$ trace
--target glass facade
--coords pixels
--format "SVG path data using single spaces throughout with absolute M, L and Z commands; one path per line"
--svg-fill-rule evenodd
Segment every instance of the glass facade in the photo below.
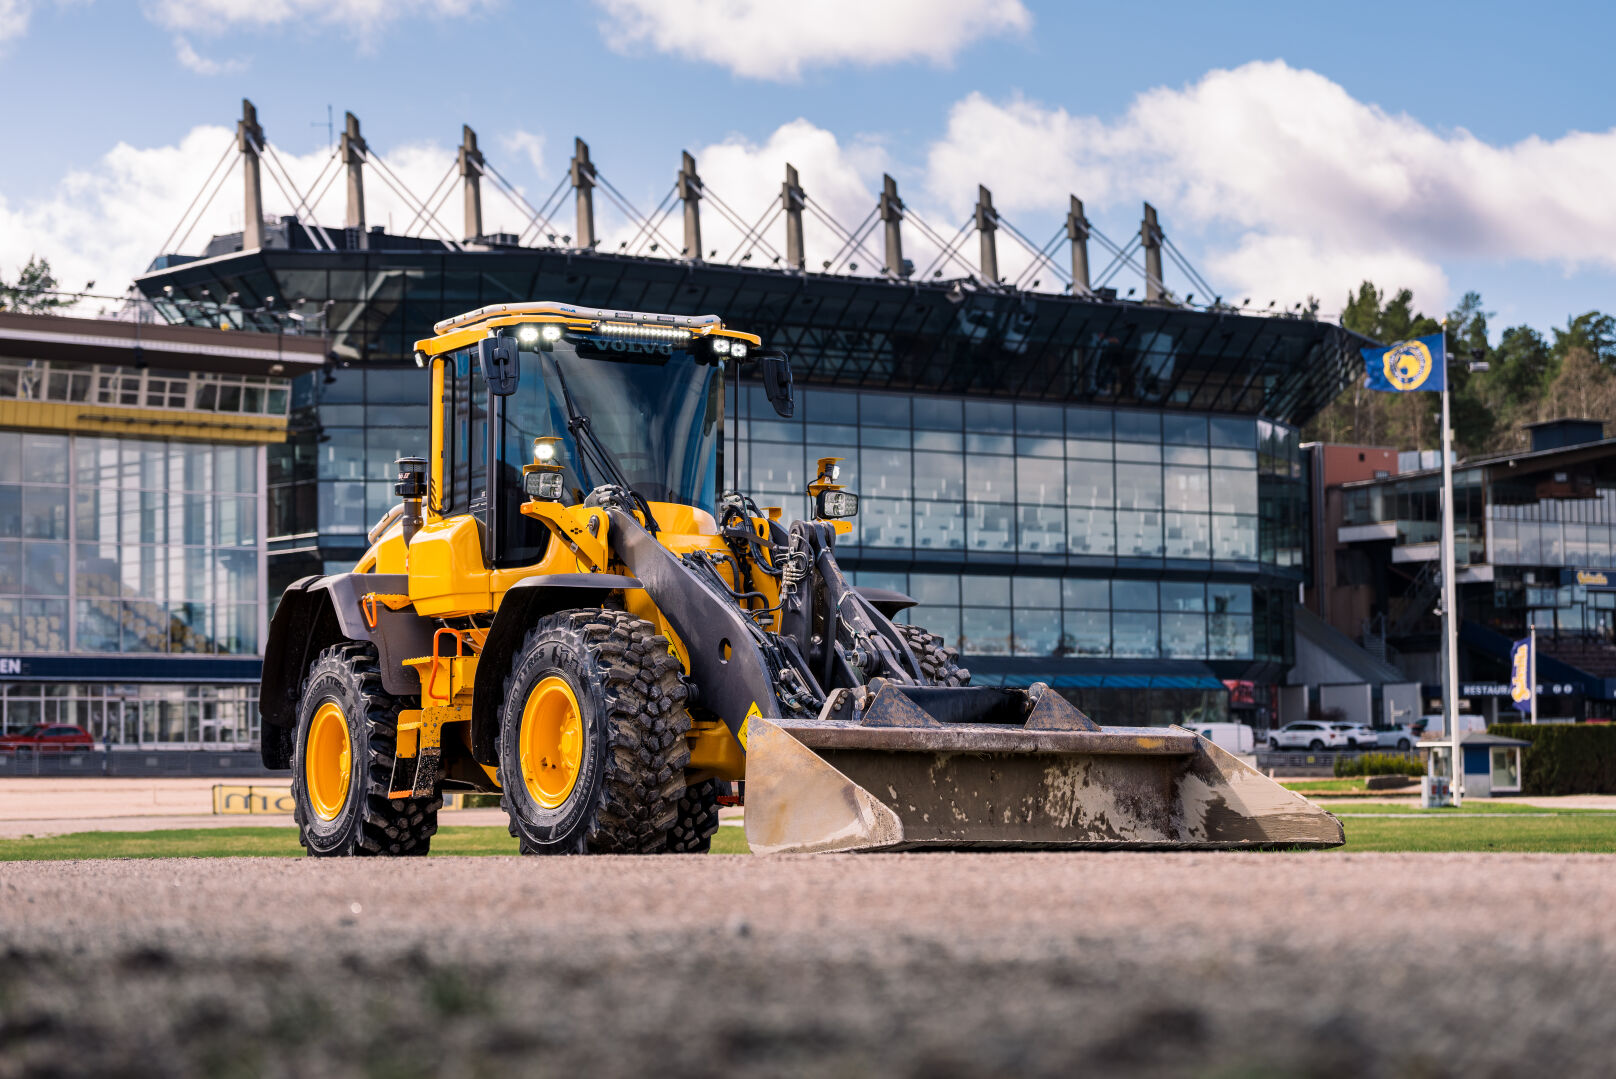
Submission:
M 730 472 L 743 488 L 797 516 L 807 511 L 804 488 L 818 457 L 844 456 L 842 481 L 864 498 L 853 534 L 839 542 L 870 557 L 948 552 L 967 562 L 1083 567 L 1254 571 L 1261 566 L 1300 568 L 1306 508 L 1295 431 L 1247 417 L 1185 415 L 848 391 L 817 387 L 798 388 L 798 418 L 780 420 L 755 386 L 745 389 L 740 417 L 730 422 Z M 1262 499 L 1264 484 L 1283 497 Z M 1259 437 L 1273 453 L 1258 454 Z
M 1599 489 L 1580 499 L 1546 499 L 1514 504 L 1490 504 L 1487 508 L 1490 561 L 1502 565 L 1545 566 L 1549 565 L 1588 569 L 1616 569 L 1616 489 Z
M 942 635 L 967 656 L 1201 660 L 1239 668 L 1254 662 L 1289 662 L 1282 610 L 1301 565 L 1306 505 L 1295 430 L 1257 419 L 933 397 L 800 386 L 796 418 L 782 421 L 755 387 L 743 388 L 739 416 L 730 423 L 725 480 L 796 519 L 808 511 L 804 488 L 819 457 L 844 457 L 841 481 L 861 496 L 860 513 L 837 549 L 859 583 L 905 591 L 921 602 L 909 619 Z
M 57 682 L 11 682 L 0 686 L 0 729 L 11 733 L 39 723 L 80 726 L 100 744 L 212 747 L 255 744 L 258 738 L 257 687 L 250 685 L 122 685 Z
M 430 437 L 427 372 L 413 368 L 385 370 L 343 369 L 325 377 L 309 376 L 295 382 L 292 414 L 293 438 L 268 448 L 268 507 L 270 536 L 277 538 L 313 534 L 317 529 L 324 542 L 358 559 L 368 530 L 397 500 L 392 491 L 399 456 L 426 456 Z M 280 580 L 281 587 L 302 573 Z
M 1441 536 L 1441 473 L 1427 473 L 1404 478 L 1343 488 L 1343 524 L 1349 526 L 1389 522 L 1396 523 L 1396 545 L 1439 544 Z M 1485 508 L 1486 496 L 1482 469 L 1460 469 L 1453 472 L 1455 499 L 1455 548 L 1460 564 L 1479 564 L 1487 561 L 1486 520 L 1491 511 Z
M 838 541 L 842 559 L 860 582 L 907 591 L 922 602 L 912 619 L 940 633 L 968 656 L 1209 660 L 1231 677 L 1255 665 L 1290 662 L 1287 608 L 1304 563 L 1307 507 L 1295 429 L 1257 418 L 942 397 L 798 385 L 796 416 L 781 420 L 755 385 L 729 395 L 723 487 L 737 486 L 794 520 L 808 512 L 805 488 L 819 457 L 844 457 L 841 480 L 863 498 L 851 534 Z M 426 454 L 429 434 L 425 371 L 355 367 L 299 381 L 293 405 L 293 429 L 315 434 L 269 448 L 270 594 L 303 574 L 346 571 L 364 550 L 364 532 L 391 506 L 396 457 Z M 304 542 L 318 520 L 319 546 Z
M 223 373 L 157 370 L 57 360 L 25 360 L 0 357 L 0 400 L 29 400 L 133 408 L 174 409 L 242 415 L 285 416 L 288 408 L 287 379 Z
M 259 650 L 264 618 L 261 447 L 72 435 L 0 431 L 0 654 L 109 653 L 208 655 L 255 655 Z

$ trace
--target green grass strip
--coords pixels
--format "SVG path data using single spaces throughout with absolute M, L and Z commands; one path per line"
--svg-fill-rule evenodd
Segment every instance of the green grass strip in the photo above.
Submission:
M 0 840 L 0 861 L 125 858 L 226 857 L 304 857 L 295 827 L 241 827 L 181 829 L 134 832 L 87 832 L 48 837 Z M 517 843 L 502 826 L 441 826 L 432 843 L 431 856 L 466 856 L 517 855 Z M 723 826 L 713 840 L 713 853 L 748 854 L 743 827 Z
M 1343 851 L 1443 852 L 1447 851 L 1577 853 L 1616 853 L 1616 812 L 1584 809 L 1546 810 L 1504 803 L 1485 803 L 1457 810 L 1397 811 L 1399 807 L 1367 806 L 1339 810 L 1348 841 Z M 90 832 L 52 837 L 0 840 L 0 861 L 118 858 L 229 857 L 302 857 L 295 829 L 280 827 L 236 827 L 135 832 Z M 515 856 L 517 845 L 502 826 L 447 826 L 440 829 L 432 844 L 432 856 Z M 713 854 L 748 854 L 743 827 L 726 824 L 713 838 Z

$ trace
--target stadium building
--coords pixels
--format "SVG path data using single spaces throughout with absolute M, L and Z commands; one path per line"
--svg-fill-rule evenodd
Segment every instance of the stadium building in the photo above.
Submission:
M 814 208 L 789 165 L 779 201 L 786 242 L 773 267 L 598 250 L 591 199 L 606 186 L 580 140 L 569 175 L 577 217 L 569 235 L 485 236 L 479 182 L 490 174 L 468 129 L 459 164 L 466 216 L 463 242 L 392 234 L 364 223 L 363 170 L 374 165 L 352 118 L 333 163 L 349 170 L 348 227 L 331 230 L 297 218 L 264 219 L 257 193 L 260 159 L 270 152 L 249 106 L 238 141 L 247 194 L 247 233 L 215 237 L 199 255 L 163 254 L 136 285 L 172 323 L 309 335 L 331 357 L 325 371 L 296 380 L 288 439 L 268 449 L 266 493 L 268 592 L 308 573 L 348 569 L 364 549 L 367 529 L 391 504 L 395 458 L 422 453 L 427 440 L 427 385 L 412 361 L 412 345 L 440 319 L 493 303 L 546 298 L 603 308 L 717 315 L 791 354 L 798 388 L 797 415 L 782 421 L 744 381 L 728 402 L 725 482 L 800 515 L 815 458 L 844 456 L 844 481 L 864 497 L 856 529 L 838 548 L 858 583 L 900 589 L 920 600 L 911 617 L 956 642 L 979 683 L 1048 681 L 1106 723 L 1152 723 L 1223 717 L 1229 680 L 1256 684 L 1259 707 L 1294 661 L 1294 610 L 1309 569 L 1309 498 L 1297 432 L 1351 377 L 1360 341 L 1334 324 L 1178 301 L 1162 281 L 1165 238 L 1149 206 L 1139 236 L 1112 263 L 1144 268 L 1144 299 L 1132 300 L 1089 280 L 1090 227 L 1076 198 L 1067 225 L 1071 271 L 1043 254 L 1043 276 L 1070 281 L 1059 294 L 999 274 L 996 242 L 1014 229 L 996 214 L 985 189 L 974 219 L 981 259 L 968 277 L 918 271 L 903 254 L 904 227 L 924 227 L 903 205 L 890 178 L 865 227 L 885 226 L 879 272 L 860 276 L 847 256 L 809 270 L 801 214 Z M 684 251 L 701 254 L 701 200 L 717 203 L 687 154 L 674 191 L 684 208 Z
M 320 370 L 325 350 L 319 339 L 0 311 L 0 726 L 9 733 L 39 724 L 75 725 L 111 745 L 218 747 L 256 740 L 256 685 L 268 614 L 266 473 L 270 448 L 285 439 L 293 384 L 301 373 Z
M 1507 723 L 1514 714 L 1508 687 L 1510 645 L 1535 627 L 1538 643 L 1539 717 L 1548 722 L 1616 718 L 1616 439 L 1607 438 L 1600 420 L 1562 419 L 1532 425 L 1530 450 L 1457 462 L 1453 471 L 1459 624 L 1459 693 L 1463 710 Z M 1381 717 L 1401 708 L 1404 720 L 1434 707 L 1440 696 L 1441 626 L 1437 611 L 1439 591 L 1441 456 L 1333 446 L 1314 449 L 1320 485 L 1319 550 L 1312 590 L 1313 605 L 1341 636 L 1355 639 L 1403 675 L 1338 687 L 1342 710 Z

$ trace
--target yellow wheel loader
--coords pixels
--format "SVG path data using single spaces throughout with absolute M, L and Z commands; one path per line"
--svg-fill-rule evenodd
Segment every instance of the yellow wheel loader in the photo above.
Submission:
M 415 352 L 432 408 L 428 455 L 399 460 L 398 505 L 377 524 L 354 572 L 300 579 L 285 591 L 270 628 L 260 694 L 265 765 L 291 771 L 301 841 L 311 855 L 425 854 L 445 789 L 497 791 L 523 853 L 706 851 L 724 800 L 741 800 L 753 852 L 871 851 L 928 848 L 1225 848 L 1339 845 L 1339 822 L 1187 729 L 1100 727 L 1050 688 L 975 687 L 940 637 L 894 620 L 914 601 L 897 593 L 849 585 L 834 550 L 858 504 L 827 457 L 806 491 L 812 516 L 788 523 L 740 492 L 721 493 L 725 377 L 754 364 L 773 408 L 789 417 L 794 403 L 788 358 L 714 318 L 608 311 L 552 303 L 494 305 L 440 323 Z

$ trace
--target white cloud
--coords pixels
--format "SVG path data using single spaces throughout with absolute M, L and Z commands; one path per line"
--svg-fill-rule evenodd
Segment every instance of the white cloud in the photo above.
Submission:
M 927 190 L 958 213 L 970 204 L 978 181 L 989 186 L 1003 211 L 1059 212 L 1072 192 L 1091 210 L 1132 209 L 1144 198 L 1156 203 L 1169 236 L 1199 236 L 1203 272 L 1232 293 L 1292 302 L 1316 294 L 1330 309 L 1364 278 L 1415 289 L 1427 308 L 1451 302 L 1443 260 L 1480 257 L 1616 267 L 1616 201 L 1607 179 L 1616 169 L 1616 130 L 1494 146 L 1463 130 L 1441 132 L 1356 99 L 1323 75 L 1270 61 L 1210 72 L 1192 86 L 1141 93 L 1126 114 L 1112 123 L 1019 99 L 995 102 L 975 93 L 954 105 L 946 135 L 929 151 Z
M 239 59 L 224 61 L 218 61 L 199 55 L 186 37 L 182 36 L 175 36 L 174 43 L 177 60 L 181 66 L 199 75 L 212 76 L 223 74 L 238 74 L 246 70 L 248 63 Z
M 600 29 L 609 47 L 624 52 L 639 44 L 696 62 L 723 67 L 742 77 L 779 81 L 796 81 L 805 68 L 845 64 L 875 65 L 920 60 L 944 66 L 975 39 L 1027 32 L 1033 17 L 1020 0 L 814 0 L 804 3 L 787 0 L 596 0 L 607 12 Z
M 542 178 L 546 173 L 543 158 L 545 147 L 544 135 L 518 130 L 500 137 L 500 146 L 506 153 L 514 155 L 519 154 L 526 157 L 534 173 Z
M 33 6 L 32 0 L 0 0 L 0 43 L 23 36 L 27 30 Z
M 213 166 L 236 140 L 233 128 L 199 125 L 173 146 L 139 148 L 120 143 L 88 168 L 67 173 L 41 198 L 13 204 L 0 192 L 0 277 L 10 278 L 32 254 L 49 259 L 63 288 L 76 289 L 94 279 L 97 292 L 119 293 L 155 258 Z M 382 160 L 417 199 L 425 198 L 455 165 L 455 150 L 429 141 L 386 148 Z M 212 235 L 240 231 L 243 220 L 243 200 L 239 169 L 233 148 L 227 160 L 229 171 L 215 197 L 187 238 L 175 240 L 166 250 L 198 254 Z M 366 168 L 366 223 L 402 233 L 416 218 L 416 210 L 390 188 L 377 167 Z M 443 207 L 437 217 L 439 228 L 409 229 L 439 238 L 460 239 L 463 228 L 455 176 L 439 192 Z M 331 155 L 323 148 L 305 155 L 279 154 L 296 187 L 312 195 L 313 182 Z M 519 231 L 526 220 L 501 197 L 485 185 L 484 210 L 487 231 Z M 262 169 L 264 212 L 271 217 L 292 213 L 291 201 L 275 178 L 279 174 L 266 159 Z M 324 225 L 340 227 L 345 219 L 345 190 L 340 175 L 317 205 L 315 218 Z M 372 152 L 383 152 L 372 132 Z
M 292 25 L 336 26 L 360 38 L 375 34 L 399 19 L 417 15 L 460 17 L 491 6 L 497 0 L 153 0 L 145 6 L 148 18 L 171 30 L 203 34 L 220 34 L 242 26 L 268 28 Z

